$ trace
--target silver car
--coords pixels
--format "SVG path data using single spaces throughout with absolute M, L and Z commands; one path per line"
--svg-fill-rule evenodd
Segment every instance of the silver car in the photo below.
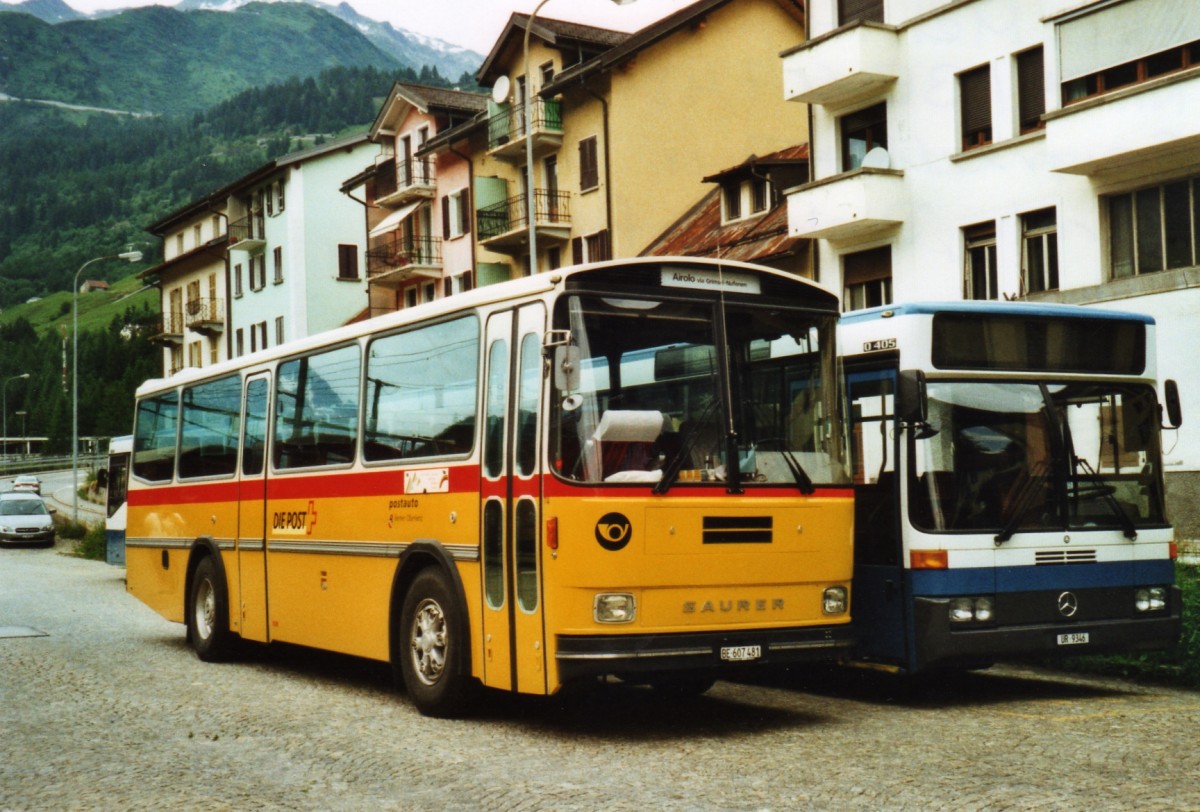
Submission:
M 28 492 L 10 492 L 0 494 L 0 543 L 25 542 L 40 542 L 52 547 L 55 540 L 55 531 L 53 521 L 53 511 L 48 509 L 41 496 Z

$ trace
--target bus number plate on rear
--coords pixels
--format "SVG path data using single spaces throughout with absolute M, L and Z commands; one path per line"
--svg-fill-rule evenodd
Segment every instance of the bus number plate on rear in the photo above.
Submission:
M 1089 634 L 1085 632 L 1081 633 L 1066 633 L 1057 635 L 1057 644 L 1060 646 L 1085 644 L 1089 644 Z
M 755 645 L 753 646 L 744 646 L 722 647 L 720 651 L 720 656 L 722 661 L 736 662 L 751 661 L 761 658 L 761 646 Z

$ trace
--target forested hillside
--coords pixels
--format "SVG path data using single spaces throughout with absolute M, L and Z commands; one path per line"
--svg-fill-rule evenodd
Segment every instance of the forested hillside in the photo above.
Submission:
M 419 81 L 422 77 L 410 69 L 334 68 L 314 78 L 288 80 L 243 93 L 203 113 L 185 118 L 134 118 L 70 112 L 37 105 L 0 103 L 0 293 L 0 309 L 52 291 L 69 289 L 75 271 L 86 259 L 122 251 L 128 243 L 142 243 L 151 262 L 156 252 L 145 226 L 295 147 L 301 134 L 333 134 L 370 124 L 393 81 Z M 106 269 L 107 274 L 127 274 L 138 269 L 124 264 Z M 425 81 L 439 82 L 427 72 Z

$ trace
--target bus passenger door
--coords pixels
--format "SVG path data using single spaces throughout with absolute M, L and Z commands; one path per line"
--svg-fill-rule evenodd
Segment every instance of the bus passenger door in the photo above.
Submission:
M 547 691 L 540 557 L 541 469 L 539 441 L 541 420 L 542 374 L 541 340 L 545 324 L 545 307 L 539 303 L 493 315 L 487 325 L 486 396 L 481 489 L 482 506 L 483 642 L 484 683 L 492 687 L 541 694 Z
M 265 503 L 265 477 L 268 427 L 270 375 L 264 374 L 246 379 L 242 431 L 242 458 L 238 485 L 239 515 L 237 542 L 241 623 L 241 634 L 245 639 L 262 642 L 270 641 L 267 608 L 265 532 L 266 528 Z
M 848 396 L 850 401 L 854 455 L 855 515 L 855 563 L 851 615 L 858 641 L 858 655 L 869 660 L 897 661 L 906 659 L 906 646 L 909 585 L 907 581 L 901 539 L 900 478 L 904 469 L 898 460 L 900 445 L 894 407 L 896 372 L 892 366 L 856 369 L 847 363 Z

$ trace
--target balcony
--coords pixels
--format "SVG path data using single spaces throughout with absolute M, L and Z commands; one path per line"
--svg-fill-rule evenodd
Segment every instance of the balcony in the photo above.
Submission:
M 878 23 L 862 22 L 847 28 L 838 29 L 813 40 L 784 55 L 783 63 L 785 99 L 824 106 L 840 107 L 882 94 L 897 78 L 901 69 L 897 29 Z
M 225 320 L 224 311 L 224 300 L 219 298 L 208 298 L 206 299 L 194 299 L 188 302 L 185 307 L 185 323 L 187 328 L 195 332 L 211 336 L 223 333 Z
M 906 215 L 906 205 L 903 194 L 903 172 L 899 170 L 861 168 L 854 171 L 800 186 L 788 194 L 789 234 L 794 237 L 831 240 L 837 242 L 860 242 L 880 236 L 903 223 Z
M 265 247 L 265 217 L 260 213 L 255 213 L 236 221 L 231 222 L 228 227 L 228 234 L 231 250 L 239 250 L 254 253 L 261 252 Z
M 178 345 L 183 346 L 184 319 L 182 312 L 173 311 L 164 314 L 161 322 L 156 325 L 157 329 L 151 334 L 150 340 L 157 343 Z
M 512 254 L 521 252 L 527 248 L 529 240 L 527 197 L 522 194 L 493 205 L 481 208 L 477 211 L 478 235 L 481 245 L 491 250 Z M 538 240 L 565 241 L 570 237 L 569 193 L 535 190 L 534 205 L 534 216 Z
M 501 112 L 488 119 L 488 155 L 516 165 L 524 164 L 526 157 L 526 145 L 525 109 L 522 103 L 504 107 Z M 537 158 L 561 148 L 563 132 L 561 102 L 538 98 L 532 101 L 532 145 L 534 157 Z
M 1124 183 L 1174 170 L 1193 162 L 1200 148 L 1200 135 L 1197 131 L 1194 100 L 1200 88 L 1200 71 L 1198 67 L 1118 90 L 1046 113 L 1046 144 L 1050 167 L 1056 172 L 1092 177 L 1098 181 Z M 1148 126 L 1130 126 L 1130 122 L 1145 122 Z
M 441 238 L 431 237 L 417 237 L 407 238 L 399 236 L 394 239 L 386 239 L 368 248 L 366 254 L 368 282 L 373 286 L 396 287 L 414 277 L 441 278 L 443 267 Z
M 434 166 L 431 160 L 414 159 L 406 161 L 389 160 L 379 165 L 375 171 L 374 180 L 375 203 L 381 207 L 394 208 L 404 205 L 416 199 L 433 199 L 436 190 Z

